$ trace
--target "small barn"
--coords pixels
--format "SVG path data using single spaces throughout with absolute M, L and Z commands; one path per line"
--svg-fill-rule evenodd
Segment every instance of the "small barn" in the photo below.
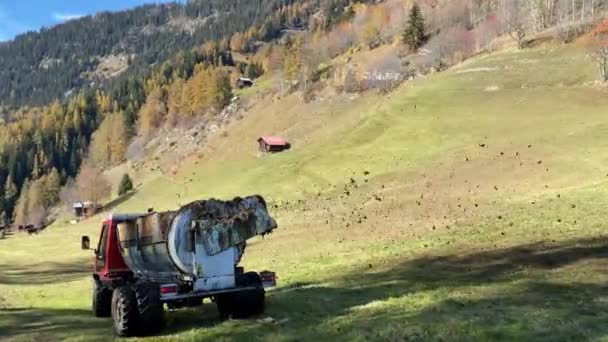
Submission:
M 98 204 L 94 204 L 90 202 L 86 201 L 88 202 L 77 202 L 73 203 L 73 205 L 74 215 L 79 218 L 91 216 L 96 214 L 101 210 L 101 206 Z
M 291 144 L 284 139 L 280 137 L 272 136 L 263 136 L 258 139 L 259 147 L 260 151 L 266 153 L 275 153 L 284 151 L 291 148 Z
M 241 89 L 246 88 L 252 87 L 254 83 L 252 79 L 241 77 L 237 80 L 236 84 L 237 88 Z

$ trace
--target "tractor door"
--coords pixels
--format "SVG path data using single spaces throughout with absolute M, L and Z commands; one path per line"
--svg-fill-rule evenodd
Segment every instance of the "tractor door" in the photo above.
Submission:
M 102 227 L 102 231 L 101 232 L 100 237 L 96 251 L 95 266 L 95 272 L 98 273 L 104 269 L 106 265 L 106 262 L 108 246 L 109 224 L 104 223 Z
M 116 222 L 111 221 L 107 221 L 103 224 L 97 251 L 95 265 L 95 271 L 99 274 L 102 279 L 119 278 L 131 275 L 131 271 L 125 263 L 120 251 L 119 243 L 117 233 Z

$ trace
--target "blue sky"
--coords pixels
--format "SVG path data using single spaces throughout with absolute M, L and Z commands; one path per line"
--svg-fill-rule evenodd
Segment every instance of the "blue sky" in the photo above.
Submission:
M 101 11 L 108 10 L 113 11 L 130 8 L 146 3 L 163 2 L 166 1 L 142 0 L 0 0 L 0 42 L 14 38 L 17 34 L 32 30 L 37 30 L 43 27 L 49 27 L 80 16 L 91 14 Z

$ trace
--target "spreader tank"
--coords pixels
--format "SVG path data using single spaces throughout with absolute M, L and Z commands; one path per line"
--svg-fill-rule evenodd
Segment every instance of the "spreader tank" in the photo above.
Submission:
M 200 279 L 199 287 L 212 289 L 230 286 L 234 286 L 234 268 L 241 259 L 247 240 L 258 235 L 265 235 L 277 228 L 276 222 L 268 213 L 264 199 L 257 195 L 244 198 L 237 198 L 231 201 L 207 200 L 192 202 L 175 211 L 151 213 L 126 219 L 117 225 L 121 253 L 125 262 L 136 276 L 154 280 L 184 278 Z

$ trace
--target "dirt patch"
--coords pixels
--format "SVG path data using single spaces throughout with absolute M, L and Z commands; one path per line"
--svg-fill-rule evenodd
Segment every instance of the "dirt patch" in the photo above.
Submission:
M 499 68 L 493 67 L 480 67 L 476 68 L 472 68 L 460 70 L 456 71 L 457 74 L 469 73 L 480 72 L 488 72 L 495 71 L 499 70 Z
M 245 111 L 242 104 L 235 101 L 220 113 L 214 116 L 208 116 L 187 122 L 182 123 L 176 127 L 162 128 L 151 138 L 138 137 L 134 139 L 127 151 L 127 157 L 132 163 L 135 170 L 141 169 L 155 171 L 159 170 L 168 175 L 175 175 L 183 163 L 191 157 L 198 154 L 210 138 L 216 135 L 225 134 L 224 127 L 232 120 L 242 115 Z
M 112 78 L 117 76 L 121 74 L 127 70 L 129 66 L 129 59 L 135 57 L 124 54 L 120 54 L 116 55 L 110 55 L 99 58 L 99 63 L 95 71 L 83 73 L 82 77 L 88 79 L 103 79 Z

